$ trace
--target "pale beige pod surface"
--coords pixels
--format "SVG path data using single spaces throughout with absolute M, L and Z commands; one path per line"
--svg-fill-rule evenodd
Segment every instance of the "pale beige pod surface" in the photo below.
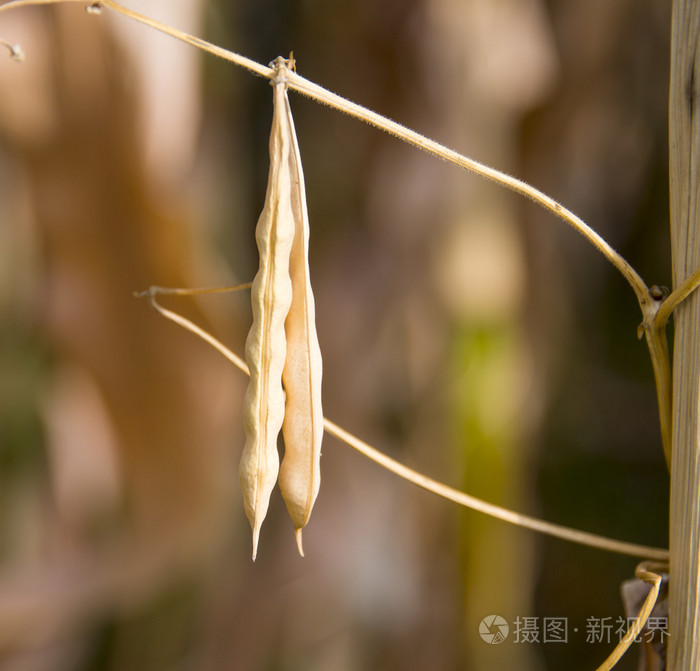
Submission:
M 308 251 L 309 235 L 309 224 L 303 172 L 293 119 L 286 92 L 284 96 L 284 123 L 288 125 L 290 141 L 289 166 L 291 189 L 291 207 L 293 214 L 295 231 L 290 260 L 290 272 L 292 284 L 292 302 L 286 321 L 287 352 L 283 380 L 287 396 L 283 429 L 285 452 L 279 475 L 280 489 L 295 528 L 299 552 L 303 556 L 301 530 L 307 523 L 319 490 L 321 445 L 323 434 L 323 418 L 321 398 L 322 359 L 315 324 L 315 305 L 309 275 Z
M 274 107 L 270 146 L 270 171 L 265 203 L 256 228 L 256 240 L 261 261 L 251 289 L 253 322 L 246 341 L 246 361 L 250 370 L 250 381 L 244 397 L 243 418 L 246 440 L 239 467 L 239 476 L 243 493 L 245 511 L 253 531 L 253 560 L 256 556 L 260 529 L 267 512 L 271 493 L 276 481 L 279 469 L 277 441 L 285 413 L 285 395 L 282 385 L 282 374 L 286 357 L 286 339 L 284 325 L 292 299 L 292 287 L 289 272 L 290 253 L 294 236 L 294 217 L 291 206 L 291 187 L 289 165 L 291 147 L 288 126 L 285 119 L 286 85 L 283 78 L 273 80 L 274 96 Z

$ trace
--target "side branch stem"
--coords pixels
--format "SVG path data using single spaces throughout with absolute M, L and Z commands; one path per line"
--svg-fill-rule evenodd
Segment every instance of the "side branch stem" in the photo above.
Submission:
M 441 497 L 503 521 L 541 533 L 583 545 L 621 554 L 660 561 L 668 561 L 669 555 L 667 550 L 613 539 L 544 521 L 536 518 L 521 514 L 482 500 L 450 487 L 424 475 L 402 464 L 376 449 L 324 417 L 324 427 L 326 431 L 379 465 L 408 481 Z M 249 375 L 248 367 L 243 360 L 210 334 L 186 318 L 161 306 L 155 299 L 156 290 L 149 290 L 135 295 L 148 297 L 153 307 L 163 316 L 195 334 L 213 346 L 242 371 Z

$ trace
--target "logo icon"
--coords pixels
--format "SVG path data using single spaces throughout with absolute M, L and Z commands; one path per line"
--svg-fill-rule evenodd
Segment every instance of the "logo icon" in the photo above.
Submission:
M 490 615 L 481 620 L 479 627 L 479 633 L 481 637 L 486 643 L 495 645 L 503 642 L 507 637 L 509 633 L 509 626 L 506 620 L 502 617 L 498 615 Z

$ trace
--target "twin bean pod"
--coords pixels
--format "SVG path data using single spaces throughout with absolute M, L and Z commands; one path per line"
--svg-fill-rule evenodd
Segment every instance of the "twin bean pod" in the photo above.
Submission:
M 239 468 L 245 510 L 253 532 L 253 559 L 256 558 L 260 530 L 278 474 L 280 489 L 295 528 L 299 552 L 303 556 L 301 531 L 308 521 L 320 484 L 320 455 L 323 430 L 321 399 L 322 360 L 315 326 L 315 305 L 309 277 L 308 250 L 309 224 L 300 154 L 286 88 L 287 61 L 280 57 L 273 62 L 277 73 L 272 82 L 274 107 L 270 146 L 270 169 L 265 204 L 256 228 L 256 238 L 260 262 L 251 290 L 253 321 L 246 343 L 246 360 L 250 370 L 250 381 L 244 397 L 244 425 L 246 440 Z M 281 468 L 277 447 L 280 428 L 283 432 L 285 448 Z

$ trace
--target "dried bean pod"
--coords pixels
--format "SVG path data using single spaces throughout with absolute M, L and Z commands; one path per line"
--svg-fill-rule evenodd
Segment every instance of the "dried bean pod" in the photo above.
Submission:
M 285 324 L 287 351 L 283 375 L 283 381 L 286 394 L 286 408 L 283 426 L 285 450 L 279 475 L 280 489 L 295 528 L 299 552 L 303 557 L 302 529 L 307 523 L 319 490 L 321 445 L 323 434 L 323 416 L 321 398 L 322 359 L 315 324 L 315 304 L 309 276 L 308 250 L 309 238 L 309 224 L 303 172 L 295 129 L 288 98 L 285 91 L 283 121 L 287 126 L 290 139 L 289 167 L 291 187 L 291 207 L 294 219 L 294 238 L 290 259 L 290 273 L 292 285 L 292 302 Z
M 286 83 L 282 78 L 273 80 L 274 96 L 274 107 L 270 146 L 270 171 L 265 203 L 256 228 L 256 240 L 261 262 L 251 288 L 253 322 L 246 341 L 246 361 L 250 370 L 250 381 L 244 397 L 243 417 L 246 440 L 239 467 L 239 476 L 243 493 L 245 511 L 253 531 L 253 560 L 256 556 L 260 529 L 267 512 L 270 496 L 278 475 L 279 463 L 277 440 L 285 412 L 285 395 L 281 381 L 286 355 L 286 339 L 284 325 L 292 299 L 292 288 L 289 273 L 289 261 L 294 232 L 294 217 L 291 205 L 291 183 L 289 165 L 291 147 L 288 124 L 285 119 Z

